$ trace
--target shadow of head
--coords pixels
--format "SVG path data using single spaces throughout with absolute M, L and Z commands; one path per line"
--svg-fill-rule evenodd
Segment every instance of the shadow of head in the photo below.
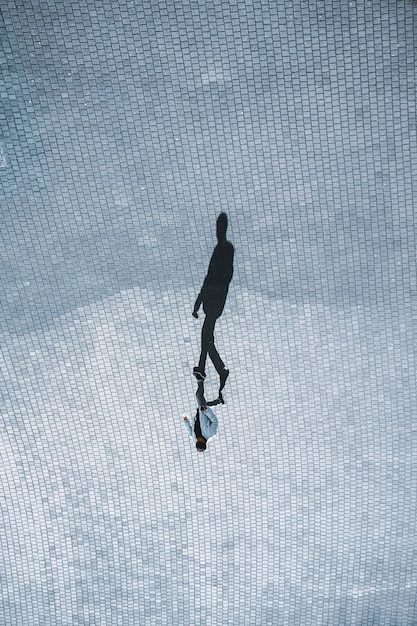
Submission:
M 223 212 L 218 216 L 216 226 L 216 232 L 217 238 L 219 241 L 227 239 L 226 238 L 226 233 L 228 225 L 228 221 L 227 214 Z

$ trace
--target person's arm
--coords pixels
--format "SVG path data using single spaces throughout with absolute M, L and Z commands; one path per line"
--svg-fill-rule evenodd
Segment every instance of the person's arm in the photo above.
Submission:
M 204 280 L 199 294 L 195 302 L 193 312 L 193 316 L 198 319 L 198 311 L 204 299 L 204 297 L 207 285 L 208 279 L 209 274 L 207 274 Z
M 195 302 L 192 315 L 197 319 L 198 317 L 198 311 L 201 305 L 203 298 L 203 291 L 204 283 L 202 289 L 200 292 Z
M 192 436 L 192 428 L 189 420 L 188 417 L 184 416 L 183 420 L 186 427 L 189 435 Z
M 204 299 L 207 289 L 211 284 L 215 284 L 217 282 L 216 277 L 216 270 L 218 263 L 218 254 L 215 249 L 210 260 L 208 270 L 199 294 L 195 302 L 193 312 L 193 316 L 198 319 L 198 311 Z
M 204 280 L 199 294 L 195 302 L 193 312 L 193 316 L 197 318 L 198 316 L 197 314 L 200 307 L 204 299 L 205 293 L 207 289 L 207 285 L 210 283 L 211 277 L 210 272 L 210 268 L 209 266 L 209 270 Z

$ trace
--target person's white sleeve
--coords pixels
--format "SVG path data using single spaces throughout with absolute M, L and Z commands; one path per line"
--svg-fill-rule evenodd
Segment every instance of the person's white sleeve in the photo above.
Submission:
M 184 421 L 184 423 L 188 431 L 188 433 L 191 437 L 192 435 L 192 428 L 189 420 Z

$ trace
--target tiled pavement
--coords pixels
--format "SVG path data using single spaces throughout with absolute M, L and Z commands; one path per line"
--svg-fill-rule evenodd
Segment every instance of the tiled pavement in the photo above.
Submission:
M 1 238 L 0 325 L 2 350 L 1 413 L 2 498 L 0 524 L 0 626 L 189 624 L 204 625 L 411 625 L 417 622 L 416 527 L 415 255 L 416 79 L 415 1 L 323 2 L 74 2 L 7 3 L 2 13 L 0 169 L 1 187 Z M 232 373 L 225 392 L 226 405 L 218 408 L 219 432 L 204 455 L 195 454 L 182 423 L 182 414 L 195 410 L 192 370 L 198 355 L 201 323 L 190 315 L 215 242 L 215 218 L 221 210 L 230 215 L 229 235 L 236 249 L 234 279 L 215 337 Z M 208 394 L 216 391 L 214 370 L 209 370 Z

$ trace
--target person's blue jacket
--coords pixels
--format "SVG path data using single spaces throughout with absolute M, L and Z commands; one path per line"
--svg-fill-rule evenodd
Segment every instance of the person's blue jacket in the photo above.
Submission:
M 207 441 L 213 437 L 217 434 L 218 426 L 218 421 L 217 417 L 212 410 L 207 406 L 204 412 L 201 408 L 198 409 L 199 413 L 201 431 L 203 436 Z M 196 438 L 194 428 L 196 416 L 195 415 L 184 422 L 191 438 L 192 438 L 195 444 Z

